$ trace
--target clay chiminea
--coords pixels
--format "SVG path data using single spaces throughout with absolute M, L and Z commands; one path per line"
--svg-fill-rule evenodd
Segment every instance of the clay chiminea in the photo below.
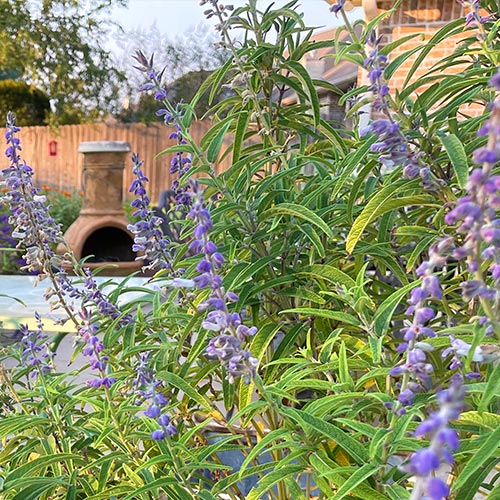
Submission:
M 141 269 L 142 262 L 136 260 L 137 254 L 132 251 L 133 236 L 127 228 L 129 223 L 122 205 L 123 199 L 123 174 L 125 159 L 131 148 L 129 143 L 121 141 L 102 141 L 98 142 L 82 142 L 77 150 L 84 154 L 83 163 L 83 177 L 82 184 L 84 196 L 82 208 L 79 216 L 65 233 L 65 240 L 73 252 L 77 260 L 87 257 L 85 265 L 91 269 L 110 265 L 100 274 L 115 276 L 125 276 Z M 61 254 L 66 250 L 61 244 L 57 249 Z

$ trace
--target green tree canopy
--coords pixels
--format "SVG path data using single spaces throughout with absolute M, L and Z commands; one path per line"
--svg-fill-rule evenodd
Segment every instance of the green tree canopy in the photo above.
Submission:
M 49 96 L 53 110 L 52 119 L 59 123 L 73 123 L 94 119 L 104 111 L 111 111 L 118 105 L 116 88 L 124 77 L 113 66 L 109 52 L 104 47 L 112 25 L 109 16 L 111 5 L 124 5 L 127 0 L 38 0 L 34 2 L 26 0 L 2 0 L 0 4 L 0 78 L 10 78 L 19 74 L 20 79 L 39 88 Z
M 17 123 L 22 126 L 29 125 L 43 125 L 50 110 L 50 105 L 48 97 L 42 91 L 21 81 L 8 80 L 0 81 L 0 116 L 5 117 L 9 111 L 13 111 L 18 117 Z

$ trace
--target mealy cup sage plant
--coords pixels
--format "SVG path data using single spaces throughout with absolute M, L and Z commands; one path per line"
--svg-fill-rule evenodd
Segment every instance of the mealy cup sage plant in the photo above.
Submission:
M 133 63 L 145 78 L 139 92 L 152 92 L 172 145 L 160 154 L 169 155 L 177 237 L 162 232 L 162 220 L 153 212 L 148 194 L 147 167 L 134 152 L 130 166 L 135 177 L 130 190 L 135 221 L 128 226 L 145 270 L 157 273 L 142 286 L 131 286 L 128 279 L 106 290 L 69 251 L 59 256 L 53 249 L 64 240 L 59 223 L 49 216 L 46 198 L 34 185 L 32 168 L 22 161 L 21 132 L 10 113 L 6 121 L 7 161 L 0 178 L 4 188 L 0 201 L 28 267 L 47 286 L 46 298 L 73 326 L 76 356 L 87 361 L 83 370 L 59 366 L 57 346 L 37 313 L 35 330 L 21 324 L 3 354 L 0 433 L 0 497 L 7 499 L 256 499 L 465 500 L 499 495 L 500 389 L 500 277 L 499 232 L 500 88 L 499 5 L 494 0 L 465 2 L 467 15 L 448 24 L 411 52 L 391 57 L 399 42 L 384 46 L 376 25 L 387 13 L 370 22 L 349 23 L 342 0 L 332 5 L 332 15 L 344 20 L 349 35 L 315 42 L 312 28 L 305 26 L 297 0 L 260 10 L 255 0 L 235 9 L 216 0 L 201 1 L 206 17 L 216 19 L 221 46 L 232 54 L 225 64 L 209 76 L 191 103 L 173 104 L 150 46 L 137 53 Z M 356 64 L 368 82 L 343 93 L 326 81 L 311 78 L 300 61 L 326 48 L 329 56 Z M 206 93 L 215 104 L 207 115 L 212 127 L 197 144 L 190 133 L 196 101 Z M 461 35 L 454 52 L 421 76 L 414 76 L 420 63 L 438 42 Z M 340 94 L 340 104 L 349 103 L 348 121 L 329 120 L 319 95 L 324 90 Z M 410 56 L 414 62 L 404 88 L 391 90 L 391 77 Z M 129 289 L 141 294 L 125 304 L 117 299 Z M 231 165 L 218 175 L 217 163 L 224 157 Z M 223 87 L 226 99 L 214 100 Z

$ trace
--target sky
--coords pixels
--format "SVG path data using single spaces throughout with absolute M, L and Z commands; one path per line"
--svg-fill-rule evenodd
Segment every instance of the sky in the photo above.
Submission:
M 203 12 L 208 6 L 199 6 L 199 0 L 129 0 L 129 5 L 127 9 L 121 8 L 115 8 L 113 17 L 125 30 L 137 28 L 146 29 L 156 23 L 157 28 L 171 39 L 185 34 L 200 24 L 209 22 L 204 17 Z M 325 29 L 332 28 L 340 24 L 334 14 L 329 11 L 329 6 L 325 0 L 300 0 L 298 10 L 304 13 L 304 19 L 307 26 L 321 26 Z M 224 0 L 220 3 L 231 4 L 237 7 L 245 5 L 245 0 Z M 273 2 L 267 0 L 258 0 L 258 7 L 264 9 Z M 275 4 L 280 6 L 288 2 L 285 0 L 276 0 Z M 351 14 L 359 16 L 361 9 L 353 9 Z

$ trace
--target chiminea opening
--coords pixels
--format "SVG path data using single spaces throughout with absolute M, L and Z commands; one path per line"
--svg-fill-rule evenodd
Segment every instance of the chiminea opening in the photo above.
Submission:
M 84 154 L 82 187 L 84 196 L 82 209 L 79 216 L 65 234 L 65 240 L 77 259 L 85 258 L 85 265 L 91 268 L 99 268 L 109 265 L 102 271 L 102 275 L 124 276 L 140 270 L 142 263 L 136 260 L 137 254 L 131 249 L 134 243 L 132 234 L 127 227 L 129 223 L 123 208 L 123 172 L 127 154 L 130 150 L 130 146 L 127 142 L 115 141 L 106 141 L 102 142 L 82 142 L 78 151 Z M 62 253 L 66 250 L 62 244 L 58 250 Z
M 87 262 L 119 262 L 135 260 L 136 254 L 132 251 L 133 239 L 130 235 L 121 229 L 114 227 L 101 228 L 93 232 L 87 239 L 83 245 L 82 250 L 82 257 L 92 256 L 85 261 Z

